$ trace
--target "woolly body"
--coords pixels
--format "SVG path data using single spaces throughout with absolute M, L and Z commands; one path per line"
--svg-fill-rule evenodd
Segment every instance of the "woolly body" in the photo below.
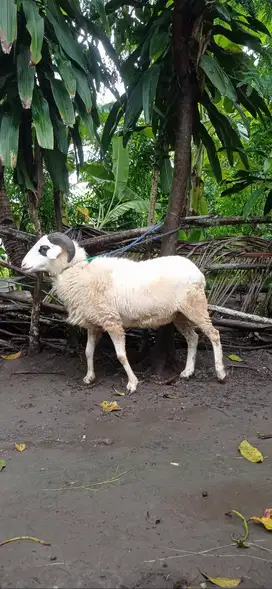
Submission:
M 128 376 L 128 391 L 135 391 L 138 381 L 129 364 L 126 354 L 124 329 L 130 327 L 155 328 L 173 322 L 186 339 L 188 346 L 186 366 L 180 377 L 187 378 L 194 373 L 198 339 L 194 326 L 199 327 L 211 341 L 214 353 L 216 372 L 219 380 L 224 380 L 225 376 L 221 343 L 219 333 L 212 325 L 209 315 L 205 289 L 205 278 L 195 264 L 188 259 L 178 256 L 172 256 L 137 262 L 127 259 L 108 257 L 98 257 L 90 262 L 86 261 L 87 254 L 84 249 L 63 234 L 55 233 L 43 237 L 32 247 L 22 262 L 22 268 L 30 272 L 45 271 L 51 274 L 58 295 L 68 310 L 68 322 L 86 328 L 88 332 L 86 355 L 88 370 L 83 382 L 90 383 L 95 377 L 93 361 L 95 347 L 103 330 L 108 332 L 114 344 L 117 356 Z

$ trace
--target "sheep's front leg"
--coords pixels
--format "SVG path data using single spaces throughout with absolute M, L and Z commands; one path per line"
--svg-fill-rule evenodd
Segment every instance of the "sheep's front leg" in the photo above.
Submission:
M 127 359 L 126 353 L 125 342 L 125 333 L 122 327 L 108 330 L 110 336 L 114 345 L 117 357 L 120 362 L 123 366 L 127 374 L 128 378 L 127 390 L 130 392 L 134 392 L 137 388 L 138 380 L 136 376 L 133 372 Z
M 96 345 L 101 337 L 102 333 L 98 328 L 93 327 L 88 329 L 88 335 L 85 354 L 86 352 L 87 368 L 87 373 L 83 380 L 84 384 L 89 384 L 95 380 L 94 365 L 94 353 Z

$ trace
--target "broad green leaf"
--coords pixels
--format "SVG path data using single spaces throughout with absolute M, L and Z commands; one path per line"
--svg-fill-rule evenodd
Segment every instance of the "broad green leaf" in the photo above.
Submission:
M 251 184 L 252 184 L 252 180 L 250 178 L 249 180 L 245 180 L 235 183 L 229 188 L 228 188 L 223 191 L 222 190 L 221 196 L 227 196 L 238 193 L 246 188 Z
M 27 109 L 31 108 L 34 85 L 35 71 L 35 67 L 30 67 L 30 54 L 29 49 L 26 45 L 21 45 L 20 50 L 17 57 L 17 77 L 18 89 L 21 102 L 24 109 Z
M 9 167 L 15 168 L 17 161 L 18 150 L 19 130 L 19 118 L 14 114 L 5 114 L 2 118 L 1 124 L 0 135 L 0 160 L 3 165 Z
M 166 194 L 170 194 L 171 188 L 172 188 L 173 174 L 173 169 L 169 158 L 164 158 L 161 164 L 160 169 L 160 178 L 161 190 Z
M 74 76 L 76 80 L 76 89 L 86 108 L 87 113 L 91 112 L 92 104 L 92 96 L 88 79 L 86 74 L 78 68 L 73 66 L 73 70 Z
M 113 164 L 113 171 L 115 182 L 114 197 L 122 193 L 126 185 L 128 180 L 129 166 L 129 155 L 128 148 L 123 146 L 123 137 L 119 135 L 115 135 L 113 139 L 113 152 L 112 156 Z
M 259 189 L 253 190 L 247 200 L 243 209 L 243 216 L 246 218 L 251 213 L 254 206 L 260 197 L 263 196 L 263 188 Z
M 17 167 L 16 166 L 17 178 L 18 184 L 24 188 L 28 190 L 31 190 L 34 194 L 36 190 L 32 181 L 30 180 L 25 161 L 24 157 L 24 153 L 21 149 L 18 154 Z
M 187 236 L 185 231 L 183 230 L 179 230 L 178 233 L 178 240 L 183 241 L 187 241 Z
M 202 230 L 197 228 L 192 230 L 191 230 L 187 238 L 189 242 L 195 243 L 200 241 L 202 233 Z
M 267 197 L 264 208 L 264 215 L 268 215 L 271 212 L 272 208 L 272 190 L 270 190 L 267 196 Z
M 69 94 L 65 87 L 64 83 L 60 80 L 50 76 L 50 82 L 53 95 L 55 101 L 59 112 L 62 119 L 65 125 L 72 127 L 75 123 L 75 117 L 73 105 L 70 98 Z
M 238 449 L 243 457 L 247 459 L 249 461 L 254 463 L 258 463 L 263 462 L 264 458 L 262 454 L 257 448 L 253 447 L 250 443 L 245 440 L 243 441 L 242 441 L 238 447 Z
M 110 29 L 109 25 L 105 8 L 104 1 L 102 0 L 92 0 L 92 5 L 96 10 L 99 15 L 100 18 L 104 28 L 108 36 L 109 35 L 110 37 Z
M 220 164 L 215 145 L 213 140 L 206 129 L 202 123 L 201 123 L 199 127 L 199 133 L 203 143 L 206 149 L 210 164 L 213 171 L 215 178 L 219 184 L 222 180 L 222 173 Z
M 1 459 L 0 462 L 0 471 L 2 471 L 6 466 L 6 461 Z
M 105 123 L 102 135 L 101 141 L 102 147 L 105 153 L 107 151 L 113 135 L 121 118 L 123 114 L 125 98 L 124 95 L 121 99 L 116 101 L 112 107 Z
M 238 44 L 236 45 L 246 46 L 251 49 L 257 52 L 262 52 L 262 45 L 259 39 L 255 36 L 249 33 L 240 27 L 236 26 L 236 30 L 226 28 L 218 24 L 213 27 L 213 35 L 223 35 L 233 43 Z
M 237 98 L 235 90 L 233 85 L 229 77 L 226 73 L 221 67 L 216 58 L 210 55 L 206 54 L 201 57 L 200 62 L 200 66 L 209 79 L 222 95 L 227 97 L 234 102 Z
M 85 58 L 83 53 L 78 42 L 74 37 L 69 26 L 60 10 L 58 4 L 53 0 L 47 0 L 46 17 L 52 25 L 54 29 L 55 34 L 62 48 L 68 56 L 78 64 L 84 70 L 86 70 Z
M 228 113 L 233 113 L 234 109 L 234 105 L 232 101 L 226 96 L 225 95 L 224 102 L 224 110 Z
M 76 81 L 71 63 L 68 59 L 65 59 L 62 55 L 58 54 L 57 56 L 56 54 L 56 59 L 58 66 L 59 71 L 66 88 L 71 98 L 74 98 L 76 93 Z
M 150 41 L 149 50 L 149 56 L 155 61 L 164 53 L 169 46 L 171 41 L 169 31 L 160 31 L 156 28 Z
M 95 140 L 96 135 L 95 135 L 93 119 L 91 113 L 87 113 L 84 106 L 80 102 L 79 100 L 76 100 L 77 109 L 83 125 L 85 129 L 86 133 L 91 141 Z
M 84 163 L 84 159 L 83 148 L 81 137 L 79 131 L 79 122 L 80 120 L 78 116 L 77 118 L 74 126 L 70 131 L 70 132 L 74 145 L 75 152 L 77 165 L 81 166 L 82 167 Z
M 85 163 L 84 166 L 83 170 L 84 172 L 98 180 L 103 181 L 112 181 L 114 178 L 113 173 L 105 168 L 104 164 L 103 164 L 99 162 L 91 162 L 89 163 Z M 86 175 L 85 173 L 85 177 L 86 179 Z
M 151 119 L 153 103 L 155 98 L 158 81 L 160 70 L 160 66 L 155 64 L 144 73 L 143 78 L 143 84 L 142 88 L 143 96 L 143 107 L 145 119 L 146 124 L 149 124 Z
M 263 22 L 262 22 L 256 18 L 254 18 L 250 16 L 246 16 L 248 23 L 254 32 L 256 32 L 258 31 L 263 33 L 271 37 L 270 31 L 268 29 Z
M 39 146 L 45 149 L 53 150 L 54 146 L 53 128 L 50 116 L 48 102 L 43 96 L 39 88 L 35 87 L 34 89 L 32 107 L 33 124 L 36 132 L 37 139 Z
M 231 15 L 228 9 L 224 4 L 217 2 L 214 9 L 216 16 L 223 20 L 227 22 L 230 22 L 231 20 Z
M 1 45 L 3 53 L 8 54 L 10 53 L 13 44 L 17 36 L 17 3 L 13 0 L 1 0 L 0 11 L 0 37 Z
M 68 150 L 68 146 L 67 129 L 63 122 L 56 116 L 52 119 L 53 124 L 54 134 L 56 139 L 57 145 L 59 149 L 63 154 L 67 155 Z
M 63 192 L 67 195 L 69 191 L 68 172 L 66 162 L 66 156 L 57 149 L 53 150 L 44 150 L 44 156 L 45 164 L 51 178 L 54 188 Z
M 143 213 L 147 214 L 149 209 L 149 202 L 142 199 L 137 200 L 139 201 L 132 200 L 134 201 L 126 201 L 121 203 L 117 205 L 108 213 L 104 223 L 101 224 L 100 227 L 118 220 L 121 217 L 130 210 L 132 210 L 137 213 L 141 214 Z
M 133 88 L 130 93 L 127 100 L 127 106 L 125 111 L 124 122 L 124 134 L 129 131 L 133 130 L 141 113 L 143 107 L 142 96 L 142 90 L 143 78 L 141 77 L 137 84 Z
M 264 174 L 266 174 L 269 170 L 271 166 L 272 162 L 271 158 L 267 157 L 268 158 L 265 158 L 263 169 L 264 170 Z
M 31 60 L 33 64 L 39 63 L 42 57 L 41 51 L 42 49 L 44 34 L 44 18 L 40 15 L 38 5 L 32 0 L 23 0 L 23 8 L 26 20 L 26 25 L 31 37 L 31 43 L 30 48 Z

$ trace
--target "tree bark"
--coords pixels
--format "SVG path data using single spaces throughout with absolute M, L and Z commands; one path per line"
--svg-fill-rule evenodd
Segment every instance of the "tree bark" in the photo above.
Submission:
M 0 161 L 0 226 L 7 228 L 15 229 L 15 225 L 11 208 L 6 192 L 4 177 L 4 168 Z M 0 236 L 3 241 L 6 252 L 9 260 L 12 264 L 16 266 L 20 266 L 21 261 L 25 254 L 26 250 L 24 246 L 18 242 L 16 236 L 8 233 L 4 236 L 3 232 Z
M 159 172 L 158 168 L 155 166 L 153 167 L 152 182 L 150 194 L 150 204 L 149 211 L 148 224 L 149 226 L 154 224 L 155 210 L 157 197 L 158 187 L 158 182 Z
M 35 231 L 37 240 L 41 238 L 42 233 L 38 210 L 39 202 L 43 192 L 44 184 L 43 164 L 41 151 L 37 143 L 35 149 L 35 179 L 37 188 L 35 192 L 29 190 L 28 195 L 30 208 L 35 228 Z M 40 322 L 41 300 L 42 273 L 39 273 L 33 291 L 33 301 L 29 334 L 29 346 L 28 350 L 30 354 L 37 354 L 40 350 Z
M 173 33 L 172 42 L 174 63 L 180 89 L 180 93 L 178 105 L 178 121 L 175 146 L 174 169 L 172 189 L 169 201 L 167 214 L 164 225 L 164 232 L 169 234 L 162 237 L 161 256 L 175 255 L 178 239 L 178 229 L 180 225 L 181 217 L 186 215 L 187 205 L 187 185 L 191 163 L 191 142 L 195 109 L 197 105 L 197 82 L 195 70 L 190 60 L 190 43 L 196 19 L 192 14 L 190 3 L 184 3 L 184 0 L 175 0 L 173 16 Z M 174 327 L 172 324 L 159 329 L 156 345 L 156 369 L 163 373 L 165 367 L 175 363 Z
M 54 206 L 56 223 L 56 227 L 57 231 L 62 231 L 62 202 L 61 204 L 62 199 L 62 195 L 60 190 L 54 189 Z

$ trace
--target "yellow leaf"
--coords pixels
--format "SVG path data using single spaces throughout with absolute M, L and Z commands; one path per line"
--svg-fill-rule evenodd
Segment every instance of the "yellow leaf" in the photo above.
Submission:
M 21 351 L 8 355 L 2 355 L 1 357 L 6 360 L 14 360 L 20 357 L 22 353 L 22 351 Z
M 6 462 L 4 460 L 0 460 L 0 471 L 4 468 L 6 467 Z
M 249 461 L 255 463 L 263 462 L 264 458 L 260 451 L 256 448 L 254 447 L 245 440 L 243 441 L 242 441 L 238 447 L 238 449 L 243 457 L 247 459 Z
M 117 390 L 118 389 L 113 388 L 114 391 L 116 395 L 124 397 L 122 396 L 125 396 L 125 393 Z
M 267 530 L 272 531 L 272 509 L 270 508 L 268 508 L 264 510 L 264 513 L 262 517 L 252 516 L 250 519 L 259 523 L 262 523 Z
M 120 411 L 121 409 L 122 408 L 118 405 L 117 401 L 110 402 L 108 401 L 102 401 L 101 404 L 101 406 L 105 412 Z
M 213 578 L 202 572 L 201 573 L 205 579 L 209 581 L 214 585 L 221 588 L 230 589 L 238 587 L 241 582 L 241 578 L 225 578 L 217 577 Z
M 250 518 L 250 519 L 257 522 L 262 523 L 267 530 L 272 531 L 272 519 L 270 518 L 260 517 L 254 516 Z
M 26 444 L 22 443 L 15 443 L 15 449 L 16 447 L 17 451 L 22 452 L 26 449 Z
M 89 218 L 89 212 L 87 208 L 78 208 L 77 211 L 81 213 L 84 217 L 86 222 Z
M 243 361 L 239 356 L 232 354 L 228 356 L 229 359 L 236 362 L 241 362 Z

